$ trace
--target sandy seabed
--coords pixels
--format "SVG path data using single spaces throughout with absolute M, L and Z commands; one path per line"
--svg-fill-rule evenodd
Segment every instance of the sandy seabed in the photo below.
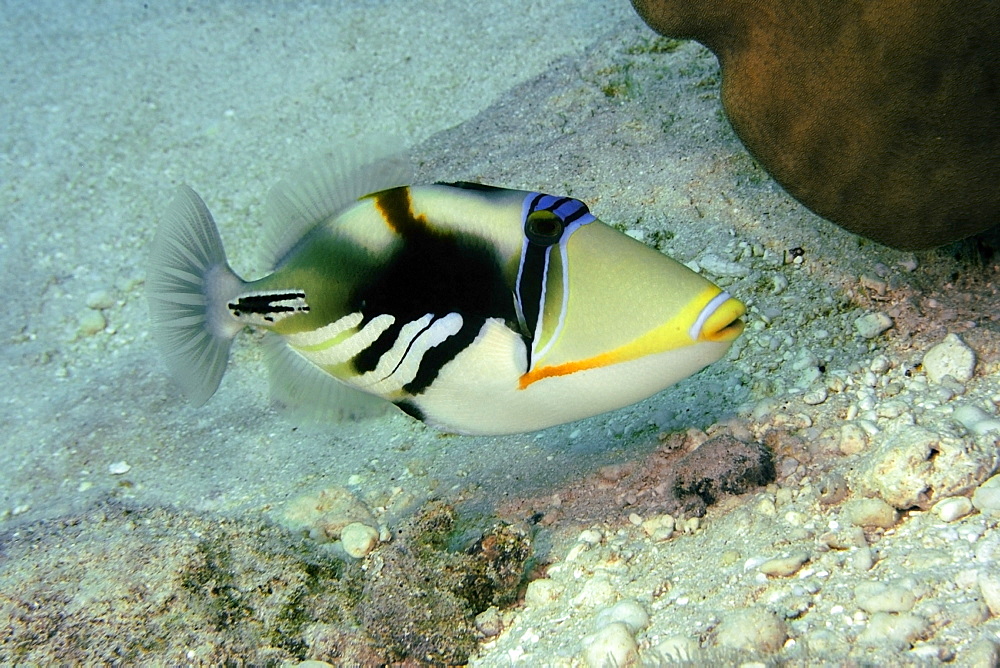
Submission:
M 1000 342 L 997 267 L 943 252 L 901 253 L 861 240 L 810 214 L 769 179 L 733 136 L 718 102 L 718 65 L 704 48 L 655 37 L 623 3 L 559 2 L 535 10 L 510 2 L 475 8 L 452 2 L 371 2 L 340 10 L 311 4 L 3 3 L 0 56 L 3 60 L 0 274 L 11 329 L 0 351 L 9 379 L 0 401 L 4 471 L 0 504 L 0 661 L 10 662 L 290 663 L 313 658 L 337 665 L 409 662 L 576 666 L 690 663 L 996 665 L 1000 640 L 996 487 Z M 603 220 L 696 267 L 749 305 L 748 330 L 724 361 L 635 407 L 539 433 L 499 438 L 444 437 L 399 414 L 361 423 L 298 427 L 270 405 L 257 338 L 242 336 L 219 393 L 202 409 L 188 407 L 170 384 L 149 338 L 142 288 L 147 247 L 175 185 L 187 182 L 203 195 L 218 219 L 234 268 L 248 276 L 265 271 L 255 258 L 266 190 L 311 150 L 388 138 L 410 146 L 420 181 L 467 180 L 579 196 Z M 726 440 L 765 445 L 774 471 L 738 465 L 692 478 L 707 444 L 727 459 Z M 379 543 L 362 562 L 345 558 L 336 539 L 346 520 L 379 528 Z M 950 335 L 949 372 L 942 379 L 923 356 Z

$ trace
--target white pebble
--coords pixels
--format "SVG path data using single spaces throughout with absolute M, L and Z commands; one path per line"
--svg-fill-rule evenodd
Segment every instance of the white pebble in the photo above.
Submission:
M 955 496 L 942 499 L 933 506 L 932 511 L 945 522 L 952 522 L 968 515 L 972 511 L 973 507 L 972 501 L 968 498 L 963 496 Z
M 850 556 L 850 566 L 856 571 L 861 572 L 865 572 L 870 570 L 874 564 L 874 558 L 871 549 L 867 546 L 854 549 Z
M 634 637 L 625 624 L 621 623 L 614 623 L 583 639 L 585 646 L 582 656 L 584 664 L 590 668 L 620 668 L 637 666 L 639 659 L 638 646 Z
M 885 612 L 879 612 L 872 616 L 865 629 L 858 638 L 858 642 L 862 645 L 872 647 L 882 647 L 886 645 L 900 649 L 910 646 L 918 638 L 924 635 L 929 627 L 929 622 L 921 616 L 911 613 L 893 614 Z
M 737 263 L 726 260 L 714 254 L 707 254 L 698 260 L 700 267 L 709 273 L 721 277 L 729 276 L 732 277 L 740 277 L 749 275 L 749 269 L 746 267 Z
M 543 607 L 556 602 L 560 599 L 564 588 L 551 579 L 547 578 L 541 578 L 530 582 L 527 587 L 525 593 L 525 604 L 529 607 Z
M 887 314 L 880 312 L 875 312 L 861 316 L 854 321 L 854 326 L 859 335 L 866 339 L 872 339 L 878 336 L 893 326 L 893 320 Z
M 725 616 L 715 631 L 715 641 L 717 645 L 735 650 L 757 652 L 776 652 L 783 646 L 787 637 L 787 630 L 785 624 L 777 615 L 763 608 L 748 608 L 732 611 Z
M 110 293 L 106 290 L 102 290 L 98 291 L 92 292 L 86 297 L 85 303 L 88 308 L 95 310 L 103 310 L 110 309 L 114 304 L 114 300 Z
M 847 423 L 842 425 L 840 430 L 839 447 L 840 451 L 846 455 L 856 454 L 866 449 L 868 442 L 868 435 L 862 427 L 853 423 Z
M 363 558 L 373 550 L 379 539 L 379 532 L 375 529 L 363 523 L 356 522 L 346 525 L 341 532 L 340 539 L 345 552 L 352 557 L 358 559 Z
M 898 520 L 898 514 L 894 508 L 881 499 L 877 498 L 865 498 L 853 500 L 844 505 L 847 517 L 850 524 L 861 527 L 875 527 L 887 529 L 893 527 Z
M 675 528 L 675 518 L 669 514 L 659 514 L 642 521 L 642 530 L 649 536 L 664 540 L 669 539 Z
M 476 628 L 484 637 L 489 638 L 495 637 L 501 633 L 503 629 L 503 619 L 497 607 L 493 606 L 475 616 L 474 621 Z
M 761 564 L 757 569 L 762 573 L 768 576 L 777 577 L 788 577 L 798 572 L 801 568 L 809 559 L 809 554 L 805 552 L 797 552 L 789 556 L 770 559 Z
M 89 310 L 80 317 L 79 324 L 79 334 L 86 336 L 92 336 L 104 330 L 107 326 L 107 322 L 101 311 L 97 310 Z
M 578 595 L 572 599 L 572 605 L 580 607 L 598 608 L 612 603 L 617 597 L 617 591 L 611 583 L 607 575 L 603 573 L 597 573 L 585 582 L 582 589 Z
M 765 516 L 774 516 L 776 513 L 776 508 L 774 500 L 769 497 L 765 496 L 758 501 L 755 509 L 758 514 Z
M 666 638 L 656 645 L 653 653 L 656 658 L 662 659 L 662 663 L 666 663 L 697 662 L 701 651 L 700 644 L 695 640 L 689 637 L 680 635 L 674 635 Z M 661 663 L 657 663 L 653 665 L 661 665 Z
M 990 478 L 981 484 L 974 492 L 972 498 L 972 503 L 978 511 L 986 515 L 996 518 L 1000 518 L 1000 473 Z
M 869 365 L 869 370 L 875 374 L 882 375 L 891 368 L 891 361 L 884 355 L 879 355 L 873 359 Z
M 108 468 L 109 473 L 113 475 L 122 475 L 128 473 L 131 469 L 131 467 L 125 460 L 111 463 Z
M 961 663 L 968 666 L 973 666 L 994 667 L 1000 664 L 1000 648 L 994 642 L 987 638 L 982 638 L 972 643 L 966 650 L 961 653 Z
M 821 404 L 827 400 L 828 394 L 825 387 L 820 386 L 820 387 L 809 391 L 804 394 L 802 398 L 803 402 L 808 405 L 816 405 Z
M 927 375 L 931 381 L 939 383 L 947 376 L 951 376 L 962 384 L 973 377 L 976 360 L 974 351 L 966 345 L 958 335 L 951 333 L 946 336 L 944 340 L 931 348 L 923 357 L 922 364 Z
M 1000 574 L 990 571 L 982 571 L 978 577 L 978 584 L 984 600 L 990 611 L 995 616 L 1000 616 Z
M 858 606 L 870 614 L 882 612 L 890 612 L 894 613 L 907 612 L 912 609 L 916 601 L 916 597 L 909 589 L 900 585 L 889 585 L 878 582 L 862 582 L 855 587 L 855 600 Z
M 625 599 L 610 607 L 600 610 L 595 617 L 595 626 L 599 629 L 614 623 L 624 623 L 633 634 L 645 629 L 649 624 L 649 615 L 640 603 L 633 599 Z
M 1000 432 L 1000 420 L 991 415 L 977 406 L 967 404 L 963 404 L 955 409 L 953 417 L 971 432 L 977 435 L 983 435 L 989 432 L 994 431 Z

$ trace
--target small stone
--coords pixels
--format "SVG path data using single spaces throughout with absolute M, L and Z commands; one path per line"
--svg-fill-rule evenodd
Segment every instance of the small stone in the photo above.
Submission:
M 972 503 L 975 508 L 985 515 L 995 518 L 1000 518 L 1000 475 L 994 475 L 981 484 L 974 492 L 972 498 Z
M 486 610 L 476 615 L 474 622 L 477 630 L 486 638 L 491 638 L 500 634 L 503 629 L 503 620 L 498 608 L 495 606 L 491 606 Z
M 854 322 L 854 326 L 859 335 L 866 339 L 872 339 L 878 336 L 893 326 L 893 321 L 891 317 L 882 312 L 872 312 L 857 318 Z
M 976 542 L 974 552 L 975 559 L 981 563 L 1000 562 L 1000 532 L 993 531 L 987 534 Z
M 840 550 L 855 548 L 869 547 L 863 529 L 859 526 L 850 526 L 838 531 L 832 532 L 825 534 L 821 537 L 830 548 Z
M 923 367 L 929 379 L 934 382 L 940 383 L 945 376 L 949 376 L 962 383 L 969 381 L 973 377 L 976 360 L 974 351 L 966 345 L 958 335 L 952 333 L 947 335 L 943 341 L 935 345 L 924 355 L 922 362 Z
M 654 658 L 659 660 L 651 665 L 660 665 L 672 663 L 697 663 L 701 653 L 701 648 L 699 642 L 687 636 L 675 635 L 664 638 L 654 649 Z
M 768 576 L 775 577 L 788 577 L 798 572 L 801 568 L 809 559 L 808 553 L 804 552 L 798 552 L 789 556 L 771 559 L 761 564 L 757 569 L 762 573 Z
M 720 563 L 724 566 L 731 566 L 741 559 L 741 555 L 739 551 L 730 549 L 723 552 L 720 557 Z
M 856 454 L 865 450 L 868 444 L 868 436 L 865 430 L 861 426 L 852 423 L 848 423 L 841 426 L 840 431 L 839 444 L 839 448 L 842 453 L 846 455 Z
M 805 393 L 802 398 L 803 402 L 808 405 L 819 405 L 826 401 L 828 397 L 828 393 L 825 387 L 821 386 Z
M 739 264 L 722 258 L 714 254 L 707 254 L 698 260 L 699 266 L 708 273 L 718 277 L 740 277 L 747 276 L 750 272 L 749 268 Z
M 763 608 L 755 607 L 732 611 L 725 616 L 715 631 L 715 641 L 718 646 L 741 651 L 760 652 L 769 653 L 779 651 L 787 639 L 787 630 L 784 622 L 775 614 Z
M 643 521 L 641 525 L 644 532 L 649 536 L 661 540 L 669 539 L 675 528 L 675 518 L 669 514 L 661 514 L 649 518 Z
M 757 513 L 764 516 L 772 516 L 776 515 L 776 506 L 774 500 L 767 496 L 765 496 L 759 500 L 755 508 Z
M 127 473 L 131 470 L 131 466 L 125 461 L 119 461 L 113 463 L 109 465 L 108 470 L 110 474 L 115 475 L 123 475 Z
M 106 329 L 107 323 L 105 318 L 101 311 L 91 310 L 82 315 L 79 321 L 79 333 L 84 336 L 92 336 Z
M 850 555 L 850 565 L 855 571 L 862 572 L 866 572 L 870 570 L 874 564 L 874 559 L 872 551 L 869 547 L 859 547 L 852 551 Z
M 585 648 L 581 657 L 585 665 L 591 668 L 633 667 L 638 665 L 639 659 L 638 646 L 634 637 L 625 624 L 621 623 L 613 623 L 600 630 L 584 639 Z
M 984 435 L 990 432 L 1000 432 L 1000 419 L 998 419 L 977 406 L 968 404 L 964 404 L 956 408 L 952 416 L 971 432 L 977 435 Z
M 843 638 L 828 629 L 821 628 L 813 631 L 805 638 L 805 644 L 809 651 L 815 655 L 819 656 L 831 653 L 844 642 Z
M 859 644 L 871 647 L 881 647 L 887 645 L 900 650 L 908 647 L 927 632 L 930 625 L 926 619 L 918 615 L 911 613 L 893 614 L 885 612 L 878 612 L 872 616 L 865 629 L 858 638 Z
M 973 503 L 968 497 L 960 496 L 955 496 L 942 499 L 933 506 L 932 511 L 945 522 L 952 522 L 968 515 L 973 510 Z
M 951 621 L 967 624 L 971 626 L 978 626 L 990 618 L 990 610 L 984 601 L 976 599 L 963 603 L 956 603 L 948 607 L 948 615 Z
M 633 599 L 625 599 L 612 606 L 599 611 L 595 618 L 595 624 L 598 629 L 613 623 L 624 623 L 632 633 L 637 633 L 645 629 L 649 624 L 649 615 L 640 603 Z
M 578 537 L 578 542 L 590 545 L 596 545 L 600 543 L 603 537 L 601 532 L 596 529 L 586 529 Z
M 1000 615 L 1000 573 L 982 571 L 978 576 L 977 581 L 984 600 L 992 615 L 996 617 Z
M 301 531 L 317 542 L 326 542 L 339 539 L 342 529 L 349 524 L 357 522 L 370 526 L 376 526 L 377 522 L 365 504 L 347 489 L 342 487 L 330 487 L 306 494 L 291 500 L 284 510 L 283 520 L 294 531 Z
M 899 428 L 883 440 L 856 466 L 862 487 L 872 496 L 878 496 L 894 507 L 900 509 L 918 508 L 928 509 L 941 498 L 966 495 L 982 483 L 1000 463 L 1000 452 L 991 440 L 957 436 L 914 425 Z
M 93 291 L 86 297 L 85 304 L 88 308 L 95 310 L 103 310 L 110 309 L 114 304 L 114 300 L 110 292 L 106 290 Z
M 935 662 L 933 663 L 948 662 L 954 659 L 954 652 L 950 648 L 932 644 L 920 644 L 912 648 L 908 654 L 921 663 Z
M 898 514 L 895 509 L 881 499 L 875 498 L 850 500 L 845 506 L 845 511 L 849 522 L 853 525 L 863 527 L 875 527 L 887 529 L 893 527 L 898 520 Z
M 891 367 L 891 361 L 886 355 L 879 355 L 872 359 L 869 365 L 869 370 L 873 373 L 879 375 L 885 374 Z
M 584 583 L 583 587 L 579 594 L 572 599 L 572 605 L 580 607 L 598 608 L 612 603 L 618 595 L 616 590 L 605 573 L 596 573 Z
M 340 539 L 345 552 L 353 558 L 360 559 L 368 555 L 378 543 L 379 533 L 376 529 L 365 524 L 356 522 L 347 525 L 341 530 Z
M 984 638 L 970 644 L 967 649 L 960 654 L 960 664 L 977 668 L 994 668 L 1000 664 L 1000 647 L 989 639 Z
M 825 476 L 820 480 L 819 487 L 819 496 L 818 500 L 821 505 L 833 505 L 838 504 L 844 500 L 847 496 L 849 489 L 846 479 L 841 474 L 834 472 Z
M 543 607 L 556 602 L 560 599 L 564 588 L 549 578 L 542 578 L 531 581 L 528 585 L 525 592 L 525 604 L 530 607 Z
M 859 607 L 869 613 L 890 612 L 894 613 L 911 611 L 917 599 L 910 590 L 900 585 L 889 585 L 878 582 L 863 582 L 855 587 L 855 600 Z

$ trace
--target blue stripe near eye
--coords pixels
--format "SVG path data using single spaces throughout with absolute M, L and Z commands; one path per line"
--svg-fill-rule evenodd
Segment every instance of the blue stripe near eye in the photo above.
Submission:
M 522 216 L 522 221 L 531 213 L 536 211 L 547 210 L 552 212 L 562 219 L 567 227 L 567 232 L 570 233 L 578 227 L 592 222 L 596 219 L 583 202 L 569 197 L 560 197 L 539 193 L 533 193 L 525 198 Z

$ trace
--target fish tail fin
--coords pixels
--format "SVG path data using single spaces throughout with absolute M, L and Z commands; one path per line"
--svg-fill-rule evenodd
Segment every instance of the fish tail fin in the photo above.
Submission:
M 226 369 L 231 342 L 244 325 L 229 313 L 227 303 L 243 289 L 245 284 L 229 267 L 216 225 L 205 203 L 190 187 L 182 186 L 166 212 L 153 242 L 146 282 L 146 291 L 152 323 L 152 333 L 165 358 L 171 375 L 192 404 L 200 407 L 214 394 Z

